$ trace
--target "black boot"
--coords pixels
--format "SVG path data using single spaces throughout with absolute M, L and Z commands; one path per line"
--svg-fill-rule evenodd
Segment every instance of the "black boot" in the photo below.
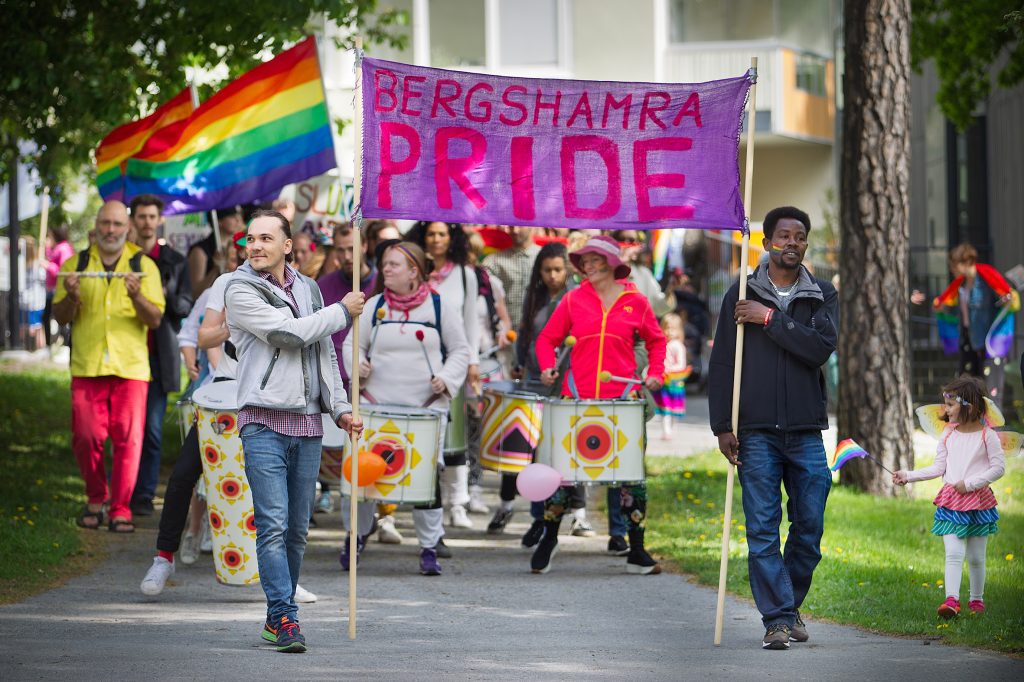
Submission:
M 627 561 L 627 573 L 640 575 L 657 574 L 661 573 L 661 567 L 646 551 L 644 547 L 644 534 L 645 532 L 643 528 L 629 529 L 629 539 L 630 549 Z
M 538 574 L 546 573 L 550 570 L 552 558 L 557 554 L 558 544 L 558 532 L 561 521 L 560 519 L 553 521 L 544 521 L 544 535 L 537 545 L 531 559 L 531 569 L 533 573 Z

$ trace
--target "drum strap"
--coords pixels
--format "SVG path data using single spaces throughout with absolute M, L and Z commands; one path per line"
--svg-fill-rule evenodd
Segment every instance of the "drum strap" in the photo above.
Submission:
M 378 317 L 378 312 L 384 307 L 385 301 L 383 296 L 380 296 L 377 303 L 372 317 L 371 328 L 381 324 L 416 324 L 435 328 L 438 334 L 440 343 L 440 350 L 442 357 L 442 364 L 446 363 L 447 355 L 447 351 L 442 332 L 441 323 L 441 302 L 440 295 L 432 291 L 431 296 L 435 314 L 435 323 L 432 325 L 428 323 L 409 321 L 399 321 L 395 320 L 387 321 L 381 321 Z

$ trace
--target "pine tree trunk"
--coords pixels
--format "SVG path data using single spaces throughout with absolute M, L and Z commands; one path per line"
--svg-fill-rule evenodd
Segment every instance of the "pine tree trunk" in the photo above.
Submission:
M 908 294 L 910 99 L 910 0 L 865 0 L 845 3 L 845 66 L 840 211 L 841 232 L 839 370 L 838 438 L 851 438 L 891 470 L 913 467 L 912 413 L 909 374 Z M 890 475 L 875 463 L 864 459 L 848 462 L 841 471 L 841 482 L 876 494 L 895 495 Z

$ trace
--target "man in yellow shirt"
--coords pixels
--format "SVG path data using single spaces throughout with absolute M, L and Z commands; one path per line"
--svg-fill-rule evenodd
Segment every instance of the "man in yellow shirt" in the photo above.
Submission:
M 77 523 L 82 527 L 96 529 L 103 524 L 102 504 L 110 497 L 110 531 L 134 532 L 129 502 L 137 478 L 145 421 L 145 411 L 150 369 L 147 333 L 160 325 L 165 303 L 158 266 L 135 245 L 127 242 L 130 221 L 125 204 L 110 200 L 99 210 L 95 225 L 96 242 L 89 248 L 87 262 L 81 267 L 82 256 L 74 256 L 63 265 L 53 301 L 53 317 L 61 324 L 73 323 L 71 364 L 72 420 L 72 444 L 85 484 L 88 502 Z M 104 464 L 104 445 L 109 435 L 114 449 L 109 492 Z M 106 276 L 89 276 L 85 273 L 106 273 Z

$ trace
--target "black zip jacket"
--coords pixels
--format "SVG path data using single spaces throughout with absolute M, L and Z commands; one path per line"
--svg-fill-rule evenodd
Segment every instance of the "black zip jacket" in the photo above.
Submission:
M 747 297 L 775 310 L 767 327 L 751 323 L 745 324 L 745 333 L 739 415 L 739 429 L 773 429 L 789 432 L 827 429 L 825 378 L 821 368 L 836 349 L 838 304 L 836 290 L 830 283 L 808 277 L 807 284 L 817 284 L 818 292 L 807 291 L 807 287 L 798 287 L 787 312 L 782 312 L 775 301 L 750 283 L 756 278 L 757 272 L 748 278 Z M 731 418 L 736 329 L 734 310 L 738 299 L 739 285 L 737 280 L 724 297 L 710 360 L 708 389 L 711 428 L 716 435 L 732 431 Z

